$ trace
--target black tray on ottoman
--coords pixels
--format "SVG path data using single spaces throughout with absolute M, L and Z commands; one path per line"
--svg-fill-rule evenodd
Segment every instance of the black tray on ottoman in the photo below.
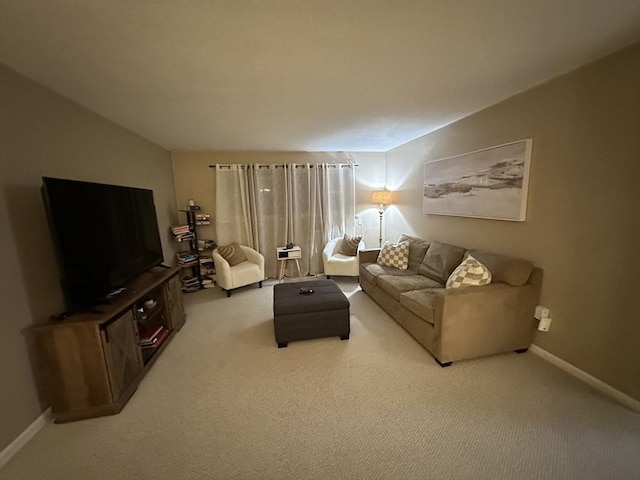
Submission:
M 350 325 L 349 301 L 333 280 L 317 280 L 315 281 L 275 284 L 274 289 L 274 297 L 273 301 L 275 338 L 279 348 L 286 347 L 288 342 L 323 337 L 338 336 L 343 340 L 349 339 Z M 303 290 L 312 290 L 312 293 L 301 293 Z

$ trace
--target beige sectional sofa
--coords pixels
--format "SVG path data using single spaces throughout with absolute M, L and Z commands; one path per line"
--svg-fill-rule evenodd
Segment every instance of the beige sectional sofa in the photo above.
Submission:
M 435 357 L 440 366 L 449 366 L 450 362 L 510 351 L 525 352 L 532 342 L 536 324 L 534 313 L 538 302 L 543 272 L 527 260 L 500 255 L 480 250 L 468 250 L 464 248 L 402 235 L 398 242 L 409 241 L 408 269 L 402 270 L 377 263 L 379 248 L 360 251 L 359 281 L 363 290 L 369 295 Z M 489 285 L 445 289 L 447 278 L 469 253 L 487 267 L 493 276 Z

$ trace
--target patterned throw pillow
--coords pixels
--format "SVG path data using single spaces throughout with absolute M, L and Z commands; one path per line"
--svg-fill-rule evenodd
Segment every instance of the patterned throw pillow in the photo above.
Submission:
M 408 266 L 409 242 L 406 241 L 395 244 L 390 242 L 386 242 L 381 249 L 377 259 L 378 264 L 385 266 L 393 267 L 402 270 L 406 270 Z
M 234 266 L 242 262 L 248 260 L 246 256 L 240 245 L 236 242 L 232 242 L 230 245 L 224 246 L 219 246 L 217 249 L 218 253 L 228 262 L 230 266 Z
M 446 288 L 457 288 L 467 286 L 481 286 L 491 283 L 492 276 L 488 268 L 473 257 L 470 254 L 451 274 L 446 283 Z
M 356 256 L 358 247 L 362 238 L 361 236 L 354 236 L 345 234 L 342 240 L 339 248 L 338 253 L 348 256 Z

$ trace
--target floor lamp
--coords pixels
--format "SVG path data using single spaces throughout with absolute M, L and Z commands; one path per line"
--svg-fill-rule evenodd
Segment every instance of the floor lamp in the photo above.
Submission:
M 373 191 L 372 194 L 371 203 L 379 205 L 379 246 L 382 247 L 382 222 L 384 211 L 384 206 L 392 204 L 392 195 L 391 191 L 385 190 L 378 191 Z

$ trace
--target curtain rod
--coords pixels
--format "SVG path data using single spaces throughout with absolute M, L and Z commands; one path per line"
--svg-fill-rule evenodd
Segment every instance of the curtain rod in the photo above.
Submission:
M 342 168 L 350 166 L 357 167 L 360 165 L 358 164 L 343 163 L 339 164 L 324 164 L 330 167 L 333 166 L 341 166 Z M 273 166 L 277 168 L 280 167 L 284 168 L 288 168 L 290 166 L 287 164 L 261 164 L 260 167 L 268 167 Z M 245 164 L 220 164 L 220 166 L 240 165 L 243 169 Z M 294 164 L 297 168 L 302 167 L 306 167 L 307 164 Z M 208 168 L 216 168 L 219 164 L 210 164 Z M 309 164 L 309 168 L 313 168 L 315 164 Z M 255 165 L 254 163 L 250 165 Z

